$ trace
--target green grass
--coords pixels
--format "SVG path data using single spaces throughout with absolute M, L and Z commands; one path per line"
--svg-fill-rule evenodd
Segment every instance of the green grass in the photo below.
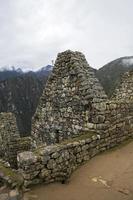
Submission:
M 0 173 L 2 173 L 4 175 L 3 180 L 4 182 L 4 177 L 9 177 L 11 179 L 12 183 L 16 182 L 17 187 L 19 187 L 23 184 L 23 180 L 22 176 L 21 176 L 16 172 L 11 169 L 12 168 L 7 167 L 2 163 L 0 163 Z
M 96 136 L 96 133 L 92 132 L 84 132 L 86 133 L 83 132 L 82 134 L 76 137 L 68 139 L 65 140 L 58 144 L 63 144 L 63 145 L 75 142 L 80 142 L 78 141 L 89 139 L 90 138 L 91 140 L 92 136 Z

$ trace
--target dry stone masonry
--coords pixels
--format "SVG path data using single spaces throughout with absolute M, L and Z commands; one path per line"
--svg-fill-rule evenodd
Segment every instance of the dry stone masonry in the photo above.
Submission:
M 15 116 L 11 113 L 0 113 L 0 157 L 8 157 L 7 153 L 9 146 L 9 144 L 11 140 L 19 138 L 19 133 L 16 125 L 16 121 Z
M 20 138 L 16 125 L 14 116 L 10 113 L 0 113 L 0 157 L 8 161 L 12 167 L 18 166 L 18 171 L 21 175 L 25 186 L 41 183 L 48 183 L 56 181 L 64 181 L 69 178 L 71 174 L 77 167 L 90 159 L 99 153 L 116 146 L 126 139 L 132 138 L 133 134 L 133 71 L 127 73 L 122 77 L 120 86 L 116 90 L 112 98 L 108 99 L 99 82 L 95 77 L 94 72 L 88 64 L 83 54 L 79 52 L 66 51 L 58 55 L 54 69 L 49 79 L 45 90 L 42 96 L 33 120 L 31 138 Z
M 23 176 L 24 180 L 24 186 L 26 187 L 37 184 L 42 183 L 49 183 L 57 181 L 61 182 L 65 182 L 70 176 L 74 170 L 82 164 L 89 160 L 93 157 L 99 153 L 109 149 L 119 144 L 126 139 L 127 139 L 133 135 L 130 131 L 127 135 L 127 132 L 122 132 L 122 134 L 117 136 L 118 135 L 113 132 L 109 134 L 109 132 L 100 137 L 96 134 L 92 135 L 88 134 L 82 138 L 78 137 L 77 136 L 76 140 L 68 141 L 64 143 L 57 145 L 52 145 L 45 147 L 39 148 L 35 151 L 24 152 L 19 154 L 18 157 L 19 168 Z
M 38 143 L 44 143 L 49 144 L 58 142 L 68 138 L 73 137 L 80 135 L 89 130 L 94 128 L 93 124 L 97 122 L 98 123 L 103 123 L 103 119 L 95 106 L 96 103 L 101 103 L 101 107 L 103 107 L 102 103 L 107 99 L 104 90 L 95 76 L 94 72 L 88 64 L 83 54 L 79 52 L 73 52 L 69 50 L 62 53 L 58 54 L 53 71 L 48 81 L 42 96 L 40 100 L 40 103 L 36 112 L 33 123 L 32 134 L 35 139 Z M 97 116 L 94 115 L 97 113 Z
M 11 166 L 11 167 L 16 168 L 17 166 L 17 153 L 25 150 L 29 150 L 31 146 L 31 138 L 27 137 L 23 138 L 20 138 L 19 132 L 16 123 L 16 119 L 14 115 L 15 114 L 9 113 L 0 113 L 0 158 L 4 159 L 4 160 L 8 161 Z
M 117 99 L 119 101 L 133 101 L 133 71 L 131 71 L 126 73 L 125 73 L 123 77 L 121 77 L 121 82 L 119 86 L 114 93 L 113 98 L 113 99 Z
M 18 156 L 19 167 L 23 175 L 25 186 L 45 182 L 43 183 L 48 183 L 56 181 L 65 181 L 77 167 L 99 153 L 118 145 L 123 141 L 133 137 L 133 93 L 131 93 L 133 81 L 133 73 L 131 72 L 125 75 L 122 79 L 121 85 L 117 89 L 112 99 L 108 100 L 100 85 L 91 69 L 86 62 L 84 56 L 78 52 L 68 51 L 58 55 L 54 71 L 48 82 L 42 97 L 34 119 L 33 132 L 33 136 L 37 143 L 42 145 L 49 142 L 58 144 L 47 146 L 38 147 L 35 151 L 20 153 Z M 69 66 L 71 59 L 74 66 L 74 70 L 72 74 L 72 80 L 71 77 L 71 65 Z M 76 104 L 74 104 L 75 100 L 75 96 L 78 96 Z M 76 84 L 78 80 L 80 84 L 77 86 Z M 81 88 L 82 80 L 84 84 Z M 72 139 L 68 138 L 68 133 Z M 80 78 L 80 73 L 82 74 L 82 78 Z M 67 54 L 68 56 L 68 65 L 67 62 Z M 58 136 L 58 140 L 54 139 Z M 62 105 L 64 109 L 62 112 Z M 76 134 L 77 137 L 73 138 Z

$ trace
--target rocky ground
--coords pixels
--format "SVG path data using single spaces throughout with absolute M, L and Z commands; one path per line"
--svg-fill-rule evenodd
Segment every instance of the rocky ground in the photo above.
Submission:
M 81 167 L 75 172 L 73 174 L 69 182 L 65 184 L 56 183 L 44 186 L 37 186 L 27 193 L 25 193 L 25 200 L 65 200 L 98 200 L 115 200 L 113 199 L 122 200 L 133 200 L 133 141 L 116 149 L 114 149 L 108 152 L 95 157 L 86 164 Z

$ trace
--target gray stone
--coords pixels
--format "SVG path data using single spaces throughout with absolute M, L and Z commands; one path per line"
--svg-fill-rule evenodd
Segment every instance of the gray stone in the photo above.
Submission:
M 72 137 L 82 135 L 83 130 L 86 128 L 90 129 L 94 129 L 94 124 L 85 120 L 90 118 L 87 113 L 93 117 L 93 113 L 92 109 L 93 105 L 98 103 L 97 108 L 98 106 L 97 113 L 101 109 L 105 108 L 104 102 L 107 98 L 103 89 L 99 82 L 95 76 L 94 71 L 90 67 L 86 60 L 84 55 L 79 52 L 74 52 L 69 50 L 58 54 L 53 71 L 48 81 L 45 89 L 43 93 L 37 110 L 33 120 L 32 135 L 38 144 L 47 144 L 58 143 L 62 140 Z M 103 121 L 104 116 L 103 118 L 100 114 L 99 120 Z M 76 73 L 79 76 L 75 76 Z M 37 115 L 37 120 L 35 119 Z

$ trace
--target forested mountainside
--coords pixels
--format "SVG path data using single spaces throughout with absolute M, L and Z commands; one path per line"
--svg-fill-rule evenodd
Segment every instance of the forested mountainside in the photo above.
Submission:
M 3 72 L 3 80 L 0 81 L 0 112 L 8 112 L 10 111 L 15 113 L 19 130 L 22 135 L 26 135 L 30 133 L 31 127 L 31 119 L 35 111 L 38 104 L 39 99 L 41 95 L 47 79 L 49 74 L 52 71 L 50 71 L 42 69 L 36 72 L 21 73 L 17 72 L 16 73 L 11 71 L 11 73 L 8 72 L 8 79 L 4 78 L 5 72 Z
M 107 64 L 98 70 L 96 70 L 96 75 L 97 77 L 100 81 L 103 86 L 105 91 L 108 96 L 111 96 L 114 90 L 119 83 L 120 79 L 120 78 L 124 73 L 133 69 L 133 56 L 129 56 L 131 57 L 125 57 L 119 58 Z

